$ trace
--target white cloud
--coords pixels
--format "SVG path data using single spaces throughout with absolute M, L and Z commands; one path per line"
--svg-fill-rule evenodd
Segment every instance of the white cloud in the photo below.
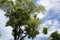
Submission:
M 47 16 L 45 15 L 47 14 L 40 13 L 37 15 L 37 18 L 42 19 Z
M 38 29 L 39 29 L 40 34 L 36 36 L 39 37 L 49 37 L 52 32 L 57 31 L 60 33 L 60 31 L 58 30 L 60 30 L 59 26 L 60 26 L 59 22 L 55 19 L 56 20 L 48 20 L 41 24 Z M 46 35 L 42 33 L 43 29 L 42 31 L 43 27 L 46 27 L 44 26 L 48 27 L 48 34 Z
M 38 0 L 37 3 L 39 5 L 44 5 L 46 9 L 51 9 L 49 8 L 60 6 L 60 0 Z
M 41 18 L 45 20 L 44 21 L 41 25 L 40 24 L 38 29 L 40 33 L 40 34 L 36 36 L 39 37 L 47 37 L 53 32 L 57 30 L 60 34 L 60 21 L 57 21 L 59 20 L 54 18 L 54 17 L 59 18 L 60 18 L 60 0 L 38 0 L 37 3 L 38 5 L 42 5 L 45 6 L 46 10 L 46 14 L 45 19 L 43 15 L 42 17 L 41 13 L 38 17 L 40 17 L 41 14 Z M 42 32 L 42 30 L 44 26 L 47 26 L 48 28 L 48 34 L 46 35 L 45 36 Z M 50 13 L 49 14 L 50 9 L 54 9 L 50 11 L 52 12 Z M 50 14 L 51 14 L 51 15 L 50 16 Z M 48 16 L 47 17 L 47 15 L 48 15 Z M 57 16 L 58 16 L 59 17 L 57 17 Z
M 52 25 L 52 20 L 48 20 L 46 21 L 45 21 L 44 25 Z
M 4 16 L 5 12 L 1 10 L 0 11 L 0 31 L 1 35 L 0 40 L 8 40 L 14 37 L 11 35 L 12 31 L 12 28 L 10 27 L 5 27 L 6 21 L 7 23 L 8 18 L 7 18 Z
M 46 11 L 48 11 L 53 8 L 55 13 L 54 15 L 57 15 L 60 19 L 60 0 L 38 0 L 37 3 L 39 5 L 44 5 L 46 9 Z M 45 22 L 41 25 L 44 26 L 52 26 L 48 28 L 52 31 L 59 30 L 55 28 L 58 28 L 59 24 L 60 23 L 56 20 L 47 20 L 45 18 Z M 45 17 L 48 19 L 50 19 L 48 18 L 54 19 L 50 17 L 52 16 L 48 16 L 47 18 L 47 14 Z M 45 13 L 48 14 L 50 13 Z M 53 13 L 52 12 L 52 14 L 53 14 Z M 41 27 L 41 26 L 40 25 L 40 27 Z
M 36 4 L 38 4 L 38 5 L 43 5 L 45 7 L 46 11 L 45 14 L 38 14 L 38 18 L 41 19 L 45 18 L 47 16 L 47 14 L 49 14 L 48 12 L 50 9 L 53 9 L 55 14 L 54 15 L 57 15 L 59 19 L 60 18 L 60 0 L 38 0 Z M 47 19 L 45 19 L 46 20 L 52 17 L 53 15 L 52 16 L 48 16 Z M 51 13 L 50 13 L 51 14 Z M 53 14 L 53 13 L 52 14 Z

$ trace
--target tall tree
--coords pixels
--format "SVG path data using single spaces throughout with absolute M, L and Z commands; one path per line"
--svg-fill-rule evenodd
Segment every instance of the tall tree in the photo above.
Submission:
M 24 40 L 24 39 L 28 34 L 28 38 L 32 38 L 32 40 L 35 36 L 36 38 L 36 35 L 40 33 L 38 32 L 37 28 L 40 23 L 40 21 L 36 18 L 37 14 L 34 12 L 43 12 L 44 8 L 42 5 L 38 6 L 35 5 L 32 1 L 33 0 L 17 0 L 14 2 L 11 0 L 1 0 L 0 3 L 0 8 L 1 8 L 6 12 L 5 16 L 9 18 L 9 19 L 6 24 L 6 26 L 11 26 L 13 28 L 12 33 L 14 37 L 14 40 Z M 21 28 L 24 27 L 24 30 Z M 23 35 L 24 33 L 24 37 Z

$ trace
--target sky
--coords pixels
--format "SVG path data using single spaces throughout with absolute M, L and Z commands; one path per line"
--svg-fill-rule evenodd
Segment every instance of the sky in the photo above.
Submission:
M 41 40 L 39 39 L 43 40 L 47 40 L 51 33 L 55 31 L 59 31 L 57 32 L 60 33 L 60 24 L 59 26 L 60 22 L 60 0 L 36 0 L 38 1 L 34 0 L 32 1 L 34 1 L 36 5 L 43 5 L 45 7 L 46 11 L 45 10 L 44 14 L 41 13 L 36 16 L 40 19 L 41 23 L 38 28 L 38 29 L 40 33 L 40 34 L 36 36 L 37 37 L 33 39 L 36 40 Z M 0 35 L 0 40 L 13 40 L 13 36 L 11 35 L 12 31 L 12 28 L 10 27 L 5 27 L 5 25 L 8 20 L 9 19 L 4 16 L 5 12 L 2 10 L 0 10 L 0 31 L 1 37 Z M 48 34 L 46 35 L 42 33 L 42 30 L 44 26 L 47 27 L 48 27 Z M 27 39 L 27 37 L 24 39 L 28 40 L 32 40 L 31 39 Z

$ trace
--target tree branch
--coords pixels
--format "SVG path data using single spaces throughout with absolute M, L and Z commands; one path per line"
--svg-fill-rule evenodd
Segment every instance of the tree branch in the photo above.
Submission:
M 26 35 L 19 39 L 22 40 L 23 40 L 23 37 L 24 39 L 27 35 L 26 33 Z

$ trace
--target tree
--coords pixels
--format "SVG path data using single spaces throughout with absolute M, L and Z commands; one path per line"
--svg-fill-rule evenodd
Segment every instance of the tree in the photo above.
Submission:
M 45 34 L 49 33 L 46 31 L 49 29 L 46 27 L 43 28 L 43 33 Z
M 6 26 L 11 26 L 13 28 L 12 33 L 14 37 L 14 40 L 24 40 L 24 39 L 28 34 L 28 38 L 32 38 L 33 39 L 35 37 L 37 37 L 35 36 L 40 33 L 38 31 L 37 28 L 40 23 L 40 21 L 36 18 L 37 14 L 34 13 L 37 12 L 43 12 L 44 8 L 42 5 L 38 6 L 35 5 L 32 1 L 33 0 L 17 0 L 14 2 L 11 0 L 1 0 L 0 3 L 0 8 L 1 8 L 6 12 L 5 16 L 9 18 L 9 19 L 6 24 Z M 23 25 L 25 29 L 23 31 L 22 27 Z M 22 35 L 25 34 L 24 36 Z
M 57 31 L 53 32 L 50 36 L 50 40 L 60 40 L 60 34 L 56 33 L 58 32 Z

